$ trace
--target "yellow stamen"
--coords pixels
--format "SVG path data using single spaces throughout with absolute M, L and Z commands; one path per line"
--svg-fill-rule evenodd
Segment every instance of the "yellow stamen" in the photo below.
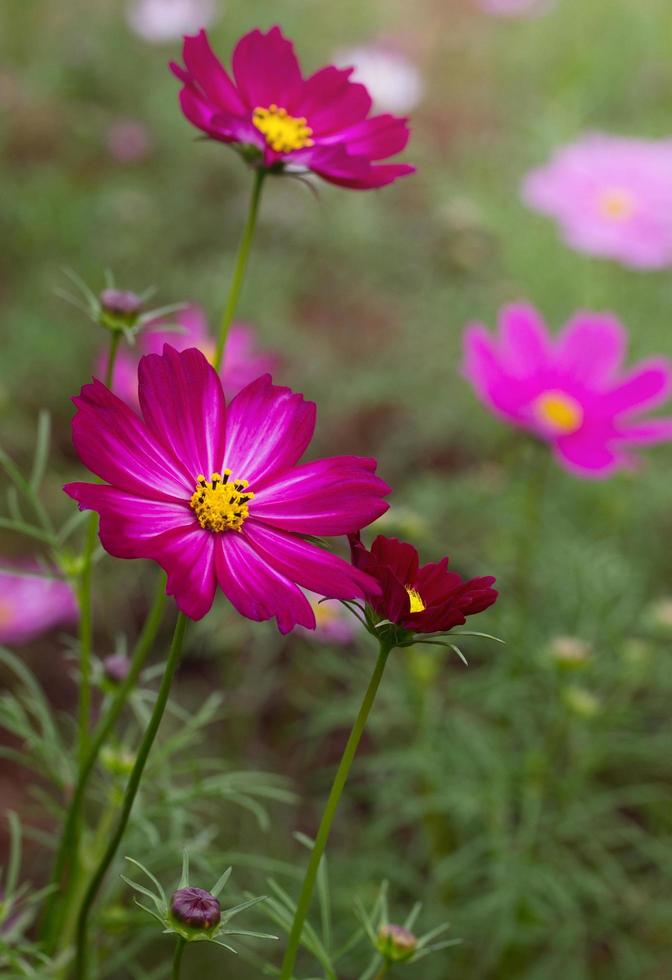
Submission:
M 248 480 L 230 480 L 231 472 L 228 468 L 222 474 L 213 473 L 209 481 L 202 475 L 198 475 L 196 489 L 190 500 L 190 506 L 194 512 L 202 528 L 214 532 L 229 530 L 240 531 L 249 513 L 248 503 L 255 495 L 247 490 Z
M 418 591 L 410 586 L 405 586 L 410 602 L 410 612 L 415 613 L 424 611 L 426 607 Z
M 626 189 L 615 187 L 603 189 L 598 198 L 598 209 L 602 217 L 615 222 L 626 221 L 634 214 L 636 205 L 635 197 Z
M 579 429 L 583 421 L 583 410 L 580 404 L 571 396 L 561 391 L 547 391 L 536 399 L 533 407 L 536 415 L 543 423 L 555 433 L 560 434 L 568 434 Z
M 264 136 L 269 147 L 279 153 L 287 153 L 312 146 L 314 141 L 310 138 L 314 132 L 307 124 L 306 117 L 293 117 L 284 109 L 272 103 L 268 108 L 258 107 L 253 112 L 253 124 Z

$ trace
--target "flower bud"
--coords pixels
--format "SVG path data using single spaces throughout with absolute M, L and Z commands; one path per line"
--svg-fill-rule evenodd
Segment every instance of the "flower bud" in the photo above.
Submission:
M 414 934 L 404 927 L 394 924 L 384 924 L 379 928 L 377 946 L 378 950 L 385 959 L 392 962 L 401 962 L 410 958 L 417 949 L 418 940 Z
M 183 887 L 174 892 L 171 898 L 171 911 L 174 918 L 180 923 L 193 929 L 202 930 L 211 930 L 219 924 L 221 919 L 221 907 L 218 899 L 203 889 L 196 887 Z
M 551 642 L 549 649 L 550 654 L 553 659 L 560 667 L 568 669 L 577 669 L 583 666 L 592 653 L 592 648 L 589 643 L 577 637 L 571 636 L 556 636 Z
M 130 291 L 109 288 L 102 291 L 99 297 L 101 320 L 106 327 L 113 330 L 135 326 L 143 310 L 143 302 L 140 296 Z
M 130 670 L 130 661 L 124 654 L 114 654 L 103 658 L 103 668 L 106 679 L 116 684 L 119 684 L 126 680 Z

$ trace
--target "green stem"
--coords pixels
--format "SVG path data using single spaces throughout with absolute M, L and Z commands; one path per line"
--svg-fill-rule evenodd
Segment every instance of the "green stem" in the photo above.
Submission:
M 538 540 L 541 529 L 548 474 L 551 463 L 551 457 L 547 447 L 535 447 L 530 448 L 531 457 L 528 464 L 528 471 L 524 496 L 524 511 L 519 534 L 519 545 L 516 566 L 516 593 L 518 601 L 520 622 L 524 626 L 529 612 L 532 594 L 532 581 L 538 548 Z
M 183 938 L 178 938 L 175 949 L 172 971 L 172 976 L 173 980 L 180 980 L 181 970 L 181 965 L 183 954 L 186 946 L 186 942 Z
M 386 961 L 381 968 L 379 972 L 375 976 L 374 980 L 382 980 L 388 975 L 389 971 L 389 961 Z
M 112 388 L 114 377 L 114 369 L 116 358 L 122 335 L 120 331 L 115 330 L 111 333 L 109 353 L 108 356 L 105 383 L 108 388 Z
M 85 761 L 80 771 L 67 814 L 51 878 L 51 885 L 60 886 L 68 859 L 76 863 L 79 852 L 79 833 L 82 821 L 82 812 L 87 784 L 101 749 L 107 740 L 126 703 L 129 694 L 134 687 L 147 658 L 153 647 L 162 620 L 165 601 L 165 574 L 159 577 L 154 600 L 132 655 L 128 675 L 117 689 L 107 711 L 101 718 L 93 733 L 92 741 Z M 64 943 L 59 925 L 64 919 L 68 904 L 68 896 L 57 890 L 51 895 L 45 914 L 43 934 L 47 949 L 51 950 L 57 939 L 60 947 L 68 946 L 69 936 Z
M 90 913 L 106 874 L 116 854 L 124 834 L 147 761 L 167 704 L 172 683 L 180 658 L 187 621 L 185 615 L 179 612 L 164 673 L 151 717 L 137 754 L 136 760 L 125 792 L 121 811 L 116 828 L 105 852 L 101 859 L 85 894 L 79 914 L 77 926 L 77 946 L 75 968 L 75 977 L 79 980 L 86 980 L 87 974 L 88 944 L 88 925 Z
M 232 279 L 226 304 L 220 325 L 213 365 L 218 372 L 221 366 L 229 330 L 235 315 L 244 279 L 254 234 L 264 178 L 266 171 L 260 168 L 255 171 L 254 181 L 247 218 L 238 250 Z
M 280 980 L 291 980 L 302 936 L 303 928 L 310 906 L 320 862 L 326 848 L 333 820 L 365 727 L 382 678 L 391 647 L 381 640 L 379 652 L 375 667 L 339 764 L 323 814 L 307 868 L 295 913 L 280 973 Z

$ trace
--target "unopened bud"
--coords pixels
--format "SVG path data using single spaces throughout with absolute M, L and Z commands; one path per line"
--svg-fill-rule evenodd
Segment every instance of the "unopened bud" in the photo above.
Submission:
M 221 907 L 217 898 L 203 889 L 196 887 L 185 887 L 174 892 L 171 898 L 171 911 L 175 919 L 180 923 L 194 929 L 209 930 L 217 926 L 221 919 Z
M 393 924 L 386 924 L 381 926 L 379 930 L 377 947 L 379 952 L 388 960 L 394 962 L 399 962 L 409 959 L 417 949 L 418 940 L 414 934 L 404 927 Z
M 106 678 L 115 683 L 119 684 L 126 680 L 130 670 L 130 661 L 124 654 L 114 654 L 103 658 L 103 669 Z
M 143 302 L 140 296 L 130 291 L 109 288 L 104 290 L 99 296 L 102 322 L 110 329 L 118 329 L 122 327 L 135 326 L 143 310 Z

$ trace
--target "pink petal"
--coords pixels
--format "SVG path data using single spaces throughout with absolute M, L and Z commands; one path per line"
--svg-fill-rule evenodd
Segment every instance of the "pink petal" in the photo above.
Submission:
M 370 95 L 364 86 L 348 80 L 354 69 L 340 69 L 330 66 L 321 69 L 308 78 L 303 84 L 300 102 L 300 114 L 306 117 L 317 138 L 339 131 L 360 121 L 366 117 L 371 108 L 372 102 Z
M 181 351 L 194 347 L 202 350 L 211 340 L 206 315 L 202 307 L 196 304 L 192 304 L 174 314 L 170 324 L 164 319 L 149 322 L 143 330 L 140 336 L 140 345 L 144 354 L 162 354 L 164 344 L 168 344 L 176 350 Z M 170 329 L 174 323 L 176 328 Z
M 181 109 L 186 118 L 195 126 L 205 132 L 213 138 L 226 142 L 235 139 L 231 126 L 223 125 L 221 114 L 213 108 L 212 104 L 207 101 L 193 85 L 187 85 L 180 91 L 179 98 Z M 227 119 L 232 121 L 234 117 L 227 116 Z M 219 124 L 215 123 L 215 118 L 219 118 Z
M 638 412 L 646 408 L 653 408 L 665 402 L 672 388 L 672 369 L 667 359 L 657 358 L 643 362 L 603 397 L 604 410 L 616 414 L 627 412 Z
M 500 315 L 500 345 L 503 367 L 517 377 L 526 378 L 547 367 L 551 356 L 551 351 L 547 329 L 541 316 L 532 306 L 525 304 L 517 304 L 504 307 Z
M 175 597 L 176 604 L 185 615 L 194 620 L 202 619 L 210 609 L 214 600 L 217 584 L 215 569 L 215 549 L 218 536 L 204 530 L 195 522 L 190 527 L 175 529 L 154 540 L 152 558 L 162 566 L 167 574 L 166 593 Z
M 297 467 L 282 475 L 256 494 L 251 507 L 254 518 L 287 530 L 300 533 L 329 536 L 353 533 L 380 517 L 389 507 L 381 498 L 391 490 L 375 473 L 376 460 L 344 456 L 320 460 Z
M 234 51 L 232 60 L 234 76 L 240 93 L 248 108 L 266 107 L 275 104 L 291 113 L 301 92 L 302 78 L 292 43 L 283 36 L 280 28 L 276 26 L 265 34 L 255 29 L 240 39 Z
M 255 493 L 275 475 L 295 465 L 305 451 L 312 437 L 315 425 L 316 409 L 314 403 L 305 401 L 302 395 L 294 393 L 291 389 L 272 385 L 270 376 L 264 375 L 244 388 L 231 402 L 227 415 L 227 429 L 226 464 L 236 479 L 245 479 L 252 483 Z
M 217 576 L 221 589 L 240 614 L 254 621 L 262 621 L 275 617 L 280 631 L 287 634 L 295 625 L 301 625 L 309 629 L 315 629 L 315 617 L 309 602 L 299 588 L 267 563 L 242 535 L 233 532 L 217 536 L 217 545 L 215 557 Z
M 100 382 L 94 379 L 93 383 L 83 387 L 79 396 L 72 399 L 78 410 L 72 422 L 73 442 L 82 462 L 101 479 L 129 492 L 159 500 L 183 500 L 191 488 L 191 476 L 174 456 L 169 448 L 161 443 L 135 413 Z
M 490 334 L 483 326 L 474 323 L 465 330 L 464 343 L 465 356 L 462 368 L 463 375 L 470 381 L 481 400 L 492 409 L 509 419 L 521 424 L 527 422 L 523 411 L 530 399 L 528 390 L 526 385 L 506 373 L 501 362 L 501 357 Z
M 147 355 L 141 359 L 139 369 L 139 399 L 144 418 L 157 439 L 169 447 L 190 474 L 192 491 L 197 477 L 202 473 L 208 480 L 213 472 L 221 472 L 224 457 L 226 408 L 221 383 L 217 374 L 201 352 L 193 348 L 179 353 L 166 343 L 163 356 Z
M 631 445 L 637 444 L 642 445 L 652 444 L 672 440 L 672 418 L 656 418 L 636 424 L 630 424 L 619 426 L 618 438 Z
M 344 140 L 349 154 L 365 156 L 370 160 L 380 160 L 396 154 L 404 150 L 407 145 L 410 135 L 407 120 L 388 114 L 369 118 L 343 131 L 338 138 Z
M 266 527 L 251 520 L 245 524 L 243 536 L 250 541 L 262 560 L 292 581 L 325 597 L 343 599 L 363 597 L 376 589 L 375 583 L 370 577 L 339 557 L 313 544 L 286 532 Z
M 212 50 L 206 32 L 202 29 L 196 36 L 185 36 L 183 47 L 183 56 L 186 67 L 192 78 L 202 89 L 207 97 L 221 110 L 234 115 L 245 115 L 246 108 L 227 72 Z
M 330 165 L 325 166 L 320 164 L 311 168 L 326 180 L 336 185 L 355 190 L 369 190 L 378 189 L 389 185 L 402 177 L 415 173 L 417 168 L 408 164 L 392 164 L 370 165 L 366 173 L 358 177 L 339 176 Z
M 581 431 L 575 434 L 557 439 L 554 448 L 555 456 L 559 463 L 576 475 L 586 478 L 607 478 L 612 475 L 614 471 L 620 468 L 629 468 L 633 466 L 633 460 L 617 450 L 614 446 L 607 443 L 597 441 L 589 436 L 585 436 Z
M 575 315 L 568 323 L 557 340 L 557 365 L 559 369 L 581 382 L 588 384 L 602 383 L 612 378 L 621 365 L 625 351 L 627 342 L 625 330 L 616 317 L 586 312 L 582 312 Z

